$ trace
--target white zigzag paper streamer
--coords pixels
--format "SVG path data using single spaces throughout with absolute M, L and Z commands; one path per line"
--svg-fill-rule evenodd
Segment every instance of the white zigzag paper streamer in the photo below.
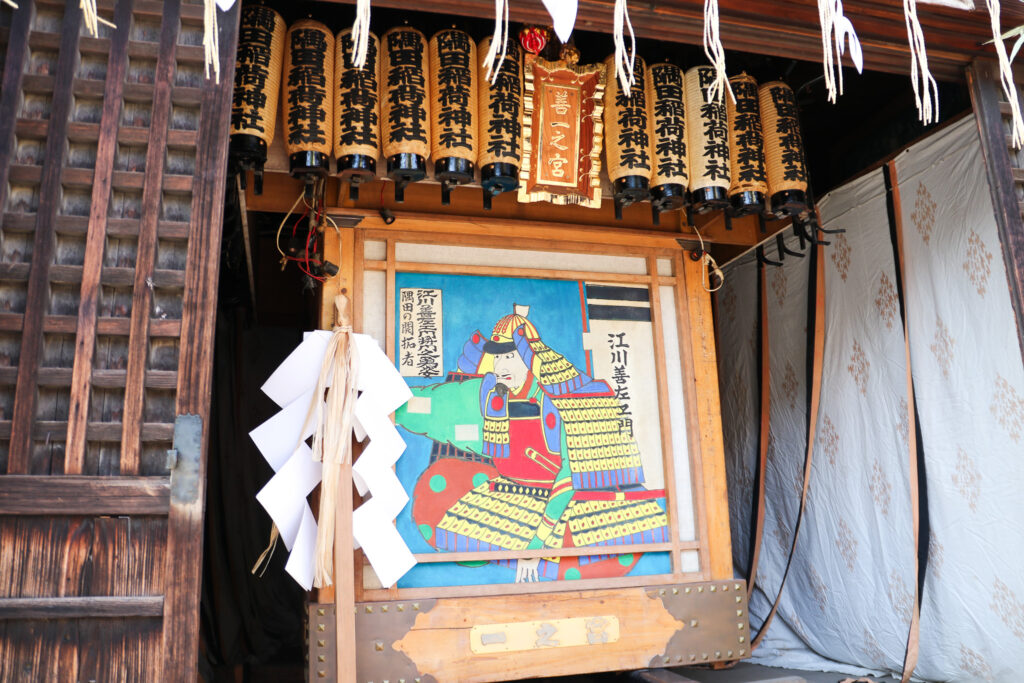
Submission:
M 305 339 L 270 376 L 262 389 L 282 410 L 250 432 L 250 436 L 275 473 L 256 497 L 274 522 L 290 555 L 285 570 L 307 591 L 313 586 L 317 525 L 305 498 L 321 480 L 321 463 L 314 460 L 305 440 L 311 434 L 303 426 L 331 334 L 325 330 L 306 333 Z M 354 511 L 352 532 L 357 547 L 361 547 L 383 586 L 391 586 L 417 562 L 394 525 L 394 520 L 410 500 L 392 467 L 407 447 L 388 416 L 412 397 L 401 376 L 373 338 L 363 334 L 352 334 L 360 360 L 356 384 L 359 394 L 355 409 L 355 434 L 360 441 L 371 440 L 353 466 L 353 478 L 361 495 L 370 494 L 371 498 Z

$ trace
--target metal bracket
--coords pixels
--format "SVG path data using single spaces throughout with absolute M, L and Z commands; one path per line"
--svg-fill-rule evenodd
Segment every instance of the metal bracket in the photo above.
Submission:
M 665 651 L 652 659 L 648 666 L 653 667 L 680 666 L 741 659 L 749 655 L 746 583 L 742 581 L 733 580 L 693 584 L 683 584 L 647 590 L 648 597 L 661 600 L 666 609 L 683 624 L 666 645 Z
M 200 462 L 202 449 L 203 421 L 199 415 L 182 414 L 177 416 L 174 427 L 172 448 L 168 453 L 167 462 L 170 472 L 171 502 L 186 505 L 197 502 L 199 494 L 200 474 Z
M 308 636 L 307 641 L 308 663 L 308 673 L 307 680 L 311 683 L 332 683 L 337 680 L 336 669 L 336 649 L 337 645 L 335 604 L 331 603 L 311 603 L 308 607 Z

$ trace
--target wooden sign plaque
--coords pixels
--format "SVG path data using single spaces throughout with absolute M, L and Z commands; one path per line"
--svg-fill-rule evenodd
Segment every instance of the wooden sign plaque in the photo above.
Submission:
M 523 125 L 524 145 L 518 196 L 520 202 L 545 201 L 558 204 L 581 205 L 590 208 L 601 208 L 600 163 L 603 135 L 602 111 L 605 82 L 605 70 L 603 64 L 583 65 L 568 64 L 565 60 L 552 62 L 528 53 L 525 63 L 525 91 Z

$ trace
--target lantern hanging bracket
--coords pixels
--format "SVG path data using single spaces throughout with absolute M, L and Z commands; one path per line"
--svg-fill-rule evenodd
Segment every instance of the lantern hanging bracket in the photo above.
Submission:
M 774 261 L 767 258 L 765 254 L 763 246 L 759 246 L 756 250 L 756 257 L 758 262 L 765 265 L 770 265 L 778 267 L 783 265 L 781 261 Z
M 786 254 L 800 258 L 802 258 L 806 255 L 798 251 L 796 251 L 786 247 L 782 233 L 778 233 L 776 236 L 776 240 L 780 261 L 784 259 Z

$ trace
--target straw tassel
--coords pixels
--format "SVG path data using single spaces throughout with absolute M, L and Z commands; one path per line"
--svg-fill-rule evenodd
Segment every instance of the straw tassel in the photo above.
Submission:
M 616 0 L 614 7 L 613 22 L 613 36 L 615 48 L 615 72 L 619 82 L 621 90 L 626 97 L 630 96 L 631 88 L 635 83 L 634 69 L 636 56 L 636 43 L 635 36 L 631 22 L 629 18 L 626 0 Z M 624 37 L 624 29 L 628 29 L 631 41 L 631 45 L 627 55 Z
M 215 79 L 215 83 L 219 84 L 220 80 L 219 47 L 219 37 L 216 0 L 204 0 L 204 30 L 203 43 L 205 59 L 205 75 L 208 79 L 212 70 Z
M 1024 121 L 1021 111 L 1018 92 L 1012 76 L 1011 60 L 1020 46 L 1020 40 L 1015 47 L 1013 55 L 1008 57 L 1000 25 L 1000 14 L 1001 8 L 999 0 L 986 0 L 991 22 L 993 34 L 993 40 L 998 57 L 1000 76 L 1004 93 L 1011 109 L 1012 121 L 1012 143 L 1016 149 L 1020 149 L 1024 143 Z
M 333 551 L 336 529 L 336 509 L 338 488 L 342 467 L 351 463 L 351 446 L 352 424 L 356 395 L 356 370 L 358 366 L 358 354 L 351 337 L 352 328 L 349 324 L 335 327 L 322 363 L 319 379 L 306 420 L 306 429 L 312 423 L 314 428 L 312 446 L 313 458 L 323 463 L 315 557 L 314 587 L 332 585 L 334 568 Z M 322 398 L 327 391 L 326 403 Z
M 844 14 L 842 0 L 818 0 L 819 16 L 822 35 L 824 77 L 828 100 L 834 104 L 837 100 L 837 95 L 843 94 L 843 80 L 842 59 L 847 39 L 849 42 L 850 56 L 859 74 L 863 69 L 863 57 L 860 42 L 851 22 Z
M 720 37 L 718 0 L 705 0 L 704 7 L 704 47 L 705 53 L 715 71 L 715 80 L 707 90 L 707 102 L 716 101 L 721 102 L 725 92 L 728 92 L 730 99 L 735 103 L 735 98 L 733 94 L 727 77 L 724 51 Z
M 904 10 L 911 55 L 911 78 L 920 120 L 927 125 L 938 119 L 938 100 L 937 83 L 931 74 L 928 66 L 925 42 L 921 25 L 916 13 L 916 0 L 904 0 Z
M 116 28 L 115 24 L 99 16 L 97 12 L 96 0 L 80 0 L 80 5 L 83 15 L 83 21 L 89 34 L 93 37 L 98 37 L 98 24 L 101 23 L 111 28 Z M 16 10 L 18 6 L 10 0 L 4 0 Z
M 494 31 L 489 48 L 482 62 L 482 66 L 485 72 L 485 78 L 493 85 L 496 81 L 499 72 L 507 53 L 507 49 L 509 18 L 509 11 L 508 0 L 495 0 L 495 22 Z
M 356 9 L 356 16 L 352 28 L 353 43 L 351 60 L 354 67 L 359 70 L 364 67 L 367 58 L 371 9 L 370 0 L 357 0 Z
M 15 10 L 19 9 L 19 6 L 12 0 L 2 0 L 3 4 L 5 4 L 11 7 Z

